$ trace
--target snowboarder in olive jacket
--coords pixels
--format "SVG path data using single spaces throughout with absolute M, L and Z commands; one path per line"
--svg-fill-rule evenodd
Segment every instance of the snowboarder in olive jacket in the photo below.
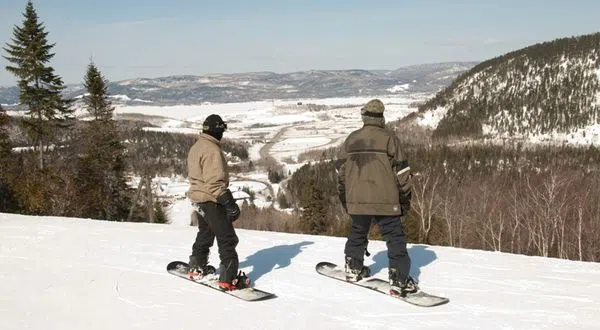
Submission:
M 391 288 L 399 294 L 418 291 L 417 283 L 409 276 L 411 262 L 407 250 L 406 239 L 401 219 L 409 210 L 411 196 L 410 169 L 408 162 L 403 155 L 399 139 L 393 132 L 385 128 L 384 105 L 378 98 L 368 102 L 361 110 L 363 127 L 351 133 L 341 147 L 336 166 L 338 173 L 338 189 L 340 201 L 352 219 L 352 229 L 345 246 L 345 267 L 348 281 L 357 281 L 370 275 L 369 268 L 362 265 L 368 241 L 368 233 L 373 220 L 377 223 L 387 242 L 389 263 L 389 277 Z

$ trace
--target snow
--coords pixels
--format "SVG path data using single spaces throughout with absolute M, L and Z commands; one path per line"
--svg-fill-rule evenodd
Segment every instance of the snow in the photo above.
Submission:
M 404 84 L 396 85 L 386 90 L 392 93 L 405 92 L 409 89 L 410 85 L 411 84 L 405 83 Z
M 298 154 L 298 150 L 302 150 L 304 151 L 317 148 L 322 148 L 326 147 L 331 143 L 331 139 L 324 136 L 310 136 L 306 137 L 293 137 L 287 138 L 278 143 L 274 144 L 271 150 L 277 155 L 277 159 L 280 160 L 287 157 L 291 157 L 296 160 Z
M 332 106 L 346 106 L 359 108 L 377 95 L 370 97 L 346 97 L 319 99 L 304 99 L 261 101 L 230 103 L 210 103 L 198 105 L 182 105 L 164 106 L 142 105 L 116 105 L 115 114 L 134 113 L 152 116 L 162 116 L 174 119 L 189 121 L 203 121 L 208 114 L 216 113 L 229 121 L 246 119 L 253 123 L 266 123 L 274 124 L 292 123 L 302 121 L 313 121 L 316 114 L 305 109 L 301 109 L 292 113 L 286 113 L 281 110 L 296 107 L 298 102 L 305 104 L 314 104 Z M 424 100 L 428 95 L 413 94 L 415 95 L 391 96 L 378 96 L 386 105 L 386 111 L 396 109 L 399 104 L 406 110 L 407 104 L 416 100 Z
M 109 97 L 117 99 L 124 101 L 131 101 L 131 97 L 130 99 L 127 95 L 109 95 Z
M 144 130 L 177 133 L 198 134 L 206 116 L 216 112 L 228 122 L 228 129 L 223 136 L 228 139 L 244 141 L 249 143 L 249 159 L 258 165 L 263 156 L 269 156 L 282 165 L 285 175 L 292 174 L 308 162 L 298 162 L 298 156 L 303 152 L 311 150 L 322 150 L 340 145 L 350 132 L 362 126 L 360 107 L 376 96 L 343 98 L 287 100 L 277 100 L 218 104 L 210 103 L 195 105 L 162 106 L 144 105 L 117 105 L 115 112 L 119 115 L 134 113 L 148 116 L 147 120 L 158 127 L 145 127 Z M 233 192 L 240 191 L 246 183 L 254 195 L 253 203 L 258 207 L 278 207 L 276 197 L 280 187 L 268 181 L 265 167 L 257 167 L 258 172 L 238 173 L 231 178 L 230 187 Z M 400 96 L 382 96 L 378 97 L 386 104 L 385 117 L 388 122 L 405 116 L 414 111 L 413 104 L 426 98 L 426 94 L 408 94 Z M 188 183 L 184 180 L 173 180 L 173 189 L 169 183 L 162 182 L 162 191 L 156 191 L 158 195 L 172 203 L 167 211 L 173 216 L 177 217 L 183 212 L 189 213 L 190 208 L 185 205 L 185 193 Z M 184 225 L 189 224 L 189 216 L 184 214 Z M 325 106 L 324 110 L 311 105 Z
M 256 287 L 276 293 L 277 297 L 271 300 L 249 303 L 167 274 L 165 267 L 172 260 L 187 260 L 197 229 L 189 226 L 109 222 L 94 220 L 0 214 L 0 328 L 5 330 L 22 329 L 167 329 L 213 328 L 252 329 L 474 329 L 599 329 L 600 320 L 597 316 L 600 299 L 600 264 L 423 245 L 409 245 L 413 274 L 425 291 L 451 298 L 449 304 L 431 308 L 413 306 L 372 291 L 342 283 L 316 274 L 314 266 L 320 260 L 342 263 L 345 238 L 237 230 L 240 241 L 238 248 L 241 267 L 254 281 Z M 387 278 L 387 255 L 384 241 L 371 241 L 368 248 L 373 255 L 365 260 L 376 277 Z M 210 258 L 211 264 L 219 264 L 215 245 Z
M 153 101 L 140 99 L 138 98 L 132 100 L 134 101 L 144 103 L 154 103 Z
M 262 143 L 254 143 L 248 148 L 249 160 L 255 162 L 261 158 L 260 153 L 260 149 L 266 144 Z
M 437 107 L 436 109 L 422 113 L 419 119 L 417 119 L 417 123 L 423 126 L 432 128 L 436 128 L 439 123 L 444 117 L 446 115 L 447 109 L 444 107 Z
M 245 122 L 256 125 L 279 125 L 292 124 L 306 122 L 311 122 L 316 120 L 316 116 L 312 114 L 304 113 L 299 114 L 289 114 L 274 116 L 249 118 L 249 120 Z
M 172 178 L 160 177 L 156 177 L 152 179 L 152 187 L 154 195 L 160 199 L 168 201 L 169 205 L 166 209 L 169 219 L 178 225 L 189 225 L 189 215 L 192 209 L 190 201 L 187 197 L 187 192 L 189 189 L 189 181 L 185 178 L 177 176 Z M 243 172 L 243 176 L 235 175 L 231 175 L 229 188 L 232 192 L 233 197 L 239 200 L 237 205 L 242 206 L 243 201 L 240 199 L 250 197 L 247 192 L 241 191 L 248 188 L 254 195 L 252 202 L 256 207 L 269 207 L 273 205 L 273 199 L 275 198 L 277 191 L 271 192 L 272 187 L 268 181 L 266 172 L 257 172 L 249 175 Z M 133 177 L 128 184 L 132 187 L 138 187 L 140 177 Z
M 300 163 L 292 164 L 284 164 L 284 168 L 285 174 L 288 174 L 288 172 L 291 174 L 295 173 L 298 169 L 307 164 L 309 163 L 307 162 L 298 162 Z
M 526 137 L 528 142 L 540 144 L 541 143 L 550 143 L 557 144 L 562 142 L 571 145 L 579 146 L 592 145 L 600 146 L 600 124 L 592 124 L 569 133 L 559 133 L 539 134 Z
M 199 134 L 201 130 L 192 128 L 170 127 L 145 127 L 141 130 L 147 131 L 158 132 L 178 134 Z
M 600 83 L 600 67 L 595 70 L 594 71 L 595 76 L 599 83 Z M 596 102 L 594 103 L 596 106 L 600 106 L 600 92 L 597 92 L 596 95 Z
M 362 126 L 360 107 L 376 96 L 368 97 L 346 97 L 322 99 L 278 100 L 218 104 L 212 103 L 197 105 L 156 106 L 148 105 L 116 105 L 115 113 L 119 115 L 131 113 L 147 115 L 158 127 L 144 128 L 151 131 L 197 134 L 201 129 L 202 123 L 208 114 L 217 113 L 229 124 L 224 138 L 246 141 L 251 144 L 249 155 L 252 162 L 261 159 L 260 151 L 269 142 L 269 155 L 279 161 L 291 159 L 295 161 L 300 153 L 314 149 L 324 149 L 339 145 L 350 132 Z M 386 105 L 385 117 L 388 122 L 404 117 L 415 110 L 412 106 L 415 102 L 422 101 L 429 95 L 416 94 L 378 96 Z M 311 111 L 311 105 L 327 106 L 327 110 Z
M 229 186 L 229 189 L 231 189 L 233 193 L 233 191 L 239 191 L 243 189 L 243 188 L 247 188 L 251 190 L 252 191 L 261 191 L 267 189 L 267 185 L 261 182 L 253 181 L 232 181 Z
M 268 176 L 266 172 L 254 172 L 252 173 L 245 173 L 245 177 L 249 179 L 260 181 L 266 181 L 268 180 Z

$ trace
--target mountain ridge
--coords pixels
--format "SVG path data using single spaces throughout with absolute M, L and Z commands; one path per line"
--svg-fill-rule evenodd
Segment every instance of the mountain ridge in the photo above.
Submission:
M 127 104 L 149 104 L 160 105 L 216 103 L 244 102 L 274 99 L 322 98 L 393 94 L 407 91 L 433 93 L 450 83 L 456 76 L 472 67 L 477 62 L 444 62 L 409 66 L 393 70 L 369 70 L 359 69 L 337 70 L 310 70 L 281 73 L 265 71 L 226 74 L 216 73 L 201 75 L 177 75 L 153 78 L 134 78 L 110 82 L 108 88 L 109 93 Z M 0 103 L 13 104 L 18 102 L 18 89 L 14 87 L 0 87 Z M 68 85 L 63 94 L 68 98 L 80 97 L 85 92 L 81 84 Z
M 467 137 L 478 138 L 488 136 L 521 137 L 560 134 L 573 134 L 598 123 L 600 94 L 600 33 L 556 39 L 528 46 L 481 62 L 459 76 L 450 84 L 418 108 L 418 114 L 412 118 L 437 117 L 430 126 L 435 128 L 434 135 L 441 137 Z

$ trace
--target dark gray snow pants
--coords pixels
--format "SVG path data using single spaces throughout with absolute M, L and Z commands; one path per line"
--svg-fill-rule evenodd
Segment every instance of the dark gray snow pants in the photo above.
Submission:
M 407 249 L 407 244 L 402 222 L 400 216 L 381 216 L 359 215 L 351 215 L 352 219 L 352 228 L 347 240 L 344 251 L 345 255 L 361 261 L 364 260 L 365 249 L 368 242 L 368 235 L 372 220 L 377 223 L 380 231 L 386 240 L 388 252 L 389 268 L 393 268 L 398 270 L 400 274 L 400 280 L 403 281 L 409 276 L 411 261 Z
M 239 241 L 234 228 L 232 222 L 228 220 L 224 206 L 211 202 L 205 203 L 198 203 L 194 205 L 197 210 L 195 213 L 198 219 L 198 232 L 192 248 L 192 253 L 201 265 L 208 263 L 209 250 L 213 245 L 215 237 L 217 241 L 220 263 L 219 275 L 221 281 L 231 282 L 238 272 L 239 262 L 236 247 Z

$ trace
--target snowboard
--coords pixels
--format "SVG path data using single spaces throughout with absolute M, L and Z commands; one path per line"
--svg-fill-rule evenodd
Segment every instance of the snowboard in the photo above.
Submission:
M 347 281 L 344 269 L 337 267 L 337 265 L 329 262 L 319 262 L 316 266 L 317 273 L 328 277 L 376 291 L 414 305 L 424 307 L 431 307 L 441 305 L 449 302 L 449 298 L 432 295 L 420 290 L 404 297 L 390 293 L 390 286 L 389 282 L 376 278 L 369 278 L 356 282 Z
M 227 294 L 246 301 L 255 301 L 264 300 L 276 297 L 276 294 L 251 287 L 231 291 L 222 289 L 218 285 L 218 275 L 209 275 L 199 280 L 191 279 L 188 275 L 189 264 L 181 261 L 172 261 L 167 266 L 167 272 L 178 277 L 200 284 L 204 286 Z

